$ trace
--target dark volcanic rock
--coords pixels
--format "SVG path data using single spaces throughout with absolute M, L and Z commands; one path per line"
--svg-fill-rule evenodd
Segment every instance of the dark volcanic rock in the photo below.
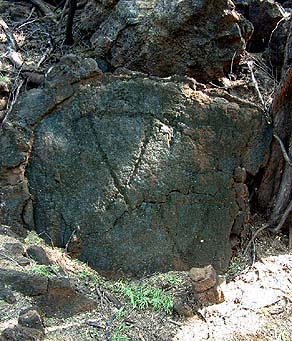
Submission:
M 3 331 L 0 336 L 0 341 L 39 341 L 43 339 L 43 332 L 37 329 L 24 327 L 17 325 L 13 328 L 8 328 Z
M 43 322 L 39 314 L 36 310 L 29 309 L 21 314 L 20 315 L 18 320 L 18 324 L 24 327 L 36 329 L 42 331 L 44 334 L 45 329 L 44 328 Z
M 248 211 L 245 186 L 243 177 L 234 179 L 234 172 L 239 166 L 254 176 L 264 162 L 272 134 L 257 105 L 230 95 L 221 89 L 210 90 L 188 78 L 175 76 L 169 79 L 157 79 L 135 74 L 121 75 L 101 74 L 93 60 L 79 61 L 70 55 L 48 75 L 46 86 L 42 89 L 29 91 L 18 103 L 2 136 L 8 135 L 15 142 L 10 145 L 9 154 L 0 164 L 0 172 L 9 176 L 6 164 L 16 167 L 21 163 L 24 168 L 30 195 L 33 199 L 34 217 L 27 215 L 26 222 L 33 221 L 38 233 L 49 236 L 54 245 L 72 248 L 80 258 L 95 267 L 105 271 L 120 271 L 134 274 L 175 269 L 187 269 L 212 263 L 216 269 L 223 270 L 228 263 L 230 255 L 230 233 L 236 221 L 238 231 L 247 218 L 242 219 L 242 214 Z M 31 144 L 29 152 L 23 156 L 17 141 L 22 145 Z M 16 210 L 12 219 L 18 219 Z
M 285 49 L 287 41 L 289 31 L 291 24 L 291 19 L 287 18 L 279 23 L 277 27 L 273 32 L 270 38 L 269 45 L 267 49 L 264 54 L 264 57 L 268 65 L 272 67 L 272 72 L 274 77 L 278 80 L 280 80 L 282 75 L 282 69 L 284 64 L 285 54 Z M 287 62 L 288 65 L 291 65 L 292 61 L 292 51 L 291 47 L 288 47 L 288 52 L 289 54 Z
M 44 294 L 47 292 L 48 278 L 36 275 L 31 275 L 31 274 L 19 271 L 6 269 L 0 269 L 0 274 L 1 282 L 7 285 L 10 285 L 12 289 L 20 292 L 25 295 L 32 296 L 36 296 Z
M 47 265 L 51 265 L 52 263 L 45 251 L 42 247 L 36 245 L 32 245 L 28 247 L 26 251 L 27 255 L 34 260 L 39 264 Z
M 245 43 L 250 38 L 252 31 L 252 25 L 234 10 L 233 2 L 226 0 L 175 0 L 171 1 L 159 0 L 144 1 L 130 0 L 119 0 L 115 6 L 109 6 L 104 2 L 95 2 L 95 12 L 93 1 L 89 2 L 88 7 L 95 13 L 96 31 L 91 39 L 93 45 L 99 58 L 103 58 L 113 68 L 123 67 L 153 75 L 164 77 L 176 74 L 186 74 L 202 81 L 208 81 L 224 75 L 230 71 L 230 65 L 238 63 L 245 48 Z
M 250 0 L 242 1 L 234 1 L 236 7 L 252 24 L 254 28 L 253 34 L 248 44 L 248 51 L 255 52 L 263 52 L 268 45 L 270 37 L 273 31 L 276 27 L 279 21 L 284 18 L 285 14 L 283 9 L 276 1 L 272 0 Z

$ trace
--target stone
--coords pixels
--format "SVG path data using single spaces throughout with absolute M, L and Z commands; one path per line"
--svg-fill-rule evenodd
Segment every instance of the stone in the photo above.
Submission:
M 52 263 L 47 254 L 45 250 L 41 247 L 37 245 L 30 245 L 26 250 L 26 252 L 28 256 L 39 264 L 46 265 L 51 265 Z
M 246 13 L 246 17 L 252 24 L 254 28 L 254 32 L 248 44 L 248 51 L 253 52 L 263 52 L 268 46 L 271 34 L 276 27 L 279 21 L 285 17 L 285 13 L 283 9 L 276 1 L 272 0 L 253 0 L 249 2 L 248 10 Z
M 25 254 L 25 250 L 23 246 L 20 242 L 17 242 L 13 243 L 6 243 L 3 245 L 5 250 L 11 254 L 13 254 L 15 256 L 21 256 Z
M 107 61 L 112 69 L 125 68 L 161 77 L 165 77 L 176 74 L 184 75 L 186 74 L 200 81 L 210 81 L 229 73 L 231 64 L 235 65 L 239 63 L 246 44 L 252 33 L 252 25 L 234 9 L 233 2 L 226 0 L 174 0 L 170 2 L 163 0 L 121 0 L 109 6 L 106 2 L 96 2 L 90 1 L 87 7 L 95 17 L 96 30 L 91 39 L 92 44 L 95 49 L 97 57 Z
M 203 305 L 210 304 L 216 304 L 223 303 L 225 299 L 224 294 L 220 287 L 215 286 L 203 292 L 194 292 L 194 297 L 198 303 Z
M 3 287 L 5 288 L 0 288 L 0 299 L 2 299 L 8 303 L 11 304 L 13 304 L 17 302 L 16 296 L 14 294 L 9 288 L 7 288 Z
M 17 259 L 17 263 L 22 266 L 25 266 L 30 265 L 31 262 L 30 261 L 27 257 L 18 257 Z
M 246 179 L 246 171 L 245 169 L 241 167 L 237 167 L 234 172 L 234 177 L 233 177 L 235 182 L 240 183 L 245 183 Z
M 0 337 L 0 341 L 39 341 L 43 339 L 43 332 L 37 329 L 29 328 L 16 325 L 14 328 L 7 328 L 1 333 Z
M 6 285 L 10 285 L 12 289 L 20 292 L 28 296 L 36 296 L 44 294 L 47 292 L 48 279 L 45 277 L 36 275 L 32 275 L 24 272 L 13 270 L 4 269 L 0 269 L 0 274 L 1 282 Z
M 35 329 L 39 330 L 44 333 L 45 331 L 44 325 L 40 315 L 36 310 L 32 310 L 30 309 L 20 314 L 18 321 L 18 324 L 24 327 Z
M 271 70 L 274 77 L 278 80 L 280 80 L 282 75 L 282 70 L 284 62 L 285 54 L 285 49 L 288 36 L 291 23 L 291 18 L 287 18 L 278 24 L 270 38 L 269 45 L 265 52 L 263 56 L 267 64 L 271 66 L 272 70 Z M 292 55 L 288 57 L 288 61 L 291 65 L 291 59 Z
M 90 299 L 73 289 L 67 277 L 55 278 L 54 277 L 49 279 L 48 286 L 48 290 L 46 294 L 41 296 L 36 299 L 38 305 L 46 315 L 48 317 L 52 316 L 65 317 L 73 316 L 73 315 L 93 310 L 97 308 L 97 304 L 96 301 Z
M 245 200 L 240 200 L 247 188 L 234 181 L 234 172 L 237 167 L 245 168 L 253 177 L 265 163 L 272 135 L 271 127 L 264 122 L 261 109 L 257 104 L 232 96 L 222 89 L 210 89 L 186 76 L 175 76 L 168 78 L 157 78 L 134 72 L 109 74 L 101 72 L 94 60 L 82 60 L 71 54 L 48 73 L 43 89 L 32 89 L 19 98 L 0 136 L 0 192 L 5 198 L 5 204 L 0 210 L 0 221 L 14 223 L 35 230 L 50 243 L 65 248 L 93 267 L 107 274 L 120 272 L 135 275 L 150 272 L 176 270 L 189 270 L 192 266 L 201 267 L 212 263 L 219 272 L 227 267 L 231 255 L 230 236 L 233 224 L 238 221 L 237 231 L 242 228 L 237 218 L 247 210 Z M 32 208 L 24 216 L 25 208 L 30 200 Z
M 188 317 L 192 317 L 194 315 L 192 309 L 187 303 L 178 301 L 180 302 L 175 302 L 174 306 L 173 308 L 176 313 L 181 316 Z
M 197 293 L 200 293 L 205 291 L 215 286 L 217 282 L 217 277 L 216 272 L 212 265 L 209 265 L 203 268 L 192 268 L 189 273 L 192 283 L 193 291 Z

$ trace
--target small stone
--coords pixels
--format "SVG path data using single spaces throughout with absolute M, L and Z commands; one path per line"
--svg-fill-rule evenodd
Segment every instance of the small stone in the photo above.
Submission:
M 233 177 L 235 182 L 240 183 L 245 183 L 246 179 L 246 172 L 245 168 L 239 167 L 237 167 L 234 172 L 234 176 Z
M 14 255 L 14 256 L 23 255 L 25 254 L 25 250 L 22 244 L 17 242 L 13 243 L 5 243 L 4 246 L 5 250 Z
M 191 317 L 193 316 L 193 312 L 191 307 L 186 303 L 182 302 L 179 302 L 175 303 L 173 308 L 175 312 L 181 316 L 187 317 Z
M 30 328 L 19 326 L 18 325 L 13 328 L 8 328 L 3 331 L 0 336 L 0 341 L 39 341 L 43 339 L 43 332 L 37 329 Z
M 218 304 L 224 302 L 225 299 L 224 294 L 221 288 L 216 286 L 204 292 L 196 293 L 195 291 L 194 296 L 198 303 L 203 304 Z
M 7 302 L 7 303 L 12 304 L 16 303 L 17 300 L 14 294 L 10 289 L 6 288 L 1 288 L 0 291 L 0 298 Z
M 17 259 L 17 263 L 22 266 L 25 266 L 30 265 L 30 260 L 28 258 L 24 257 L 20 257 Z
M 23 327 L 31 328 L 39 330 L 43 332 L 44 334 L 44 326 L 41 318 L 39 314 L 36 310 L 29 310 L 27 311 L 26 311 L 19 316 L 18 323 Z
M 192 282 L 193 289 L 195 293 L 200 293 L 205 291 L 215 286 L 216 285 L 217 277 L 216 272 L 212 265 L 210 265 L 203 268 L 192 268 L 190 271 L 190 275 Z
M 36 245 L 32 245 L 27 248 L 26 252 L 29 257 L 34 260 L 39 264 L 44 265 L 51 265 L 52 263 L 48 256 L 47 255 L 45 250 L 41 247 Z

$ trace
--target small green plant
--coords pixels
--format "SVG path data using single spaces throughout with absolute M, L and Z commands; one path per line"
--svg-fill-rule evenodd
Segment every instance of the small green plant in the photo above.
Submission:
M 96 285 L 98 282 L 98 276 L 93 273 L 89 269 L 85 268 L 81 271 L 81 272 L 76 275 L 77 279 L 82 280 L 86 280 L 92 284 L 92 285 Z
M 114 329 L 113 337 L 113 341 L 126 341 L 130 340 L 128 336 L 124 334 L 129 330 L 130 327 L 125 324 L 126 323 L 122 323 Z
M 29 245 L 33 244 L 36 245 L 43 244 L 44 242 L 42 238 L 41 240 L 41 237 L 34 231 L 30 231 L 27 235 L 27 236 L 24 240 L 25 243 Z
M 144 285 L 138 286 L 127 286 L 121 287 L 121 290 L 124 295 L 130 299 L 131 305 L 135 308 L 140 309 L 144 309 L 150 307 L 158 311 L 164 311 L 167 313 L 171 313 L 173 306 L 173 298 L 162 290 L 157 288 L 150 288 Z
M 45 277 L 49 278 L 55 276 L 59 271 L 59 266 L 55 265 L 49 265 L 51 266 L 45 265 L 35 265 L 29 269 L 29 271 L 30 273 L 39 275 Z

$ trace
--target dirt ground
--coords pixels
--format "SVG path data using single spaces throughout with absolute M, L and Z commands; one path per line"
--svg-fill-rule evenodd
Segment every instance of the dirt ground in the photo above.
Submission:
M 55 265 L 61 268 L 77 290 L 98 303 L 98 307 L 93 311 L 67 317 L 53 316 L 43 316 L 46 329 L 45 340 L 83 341 L 88 340 L 113 340 L 117 341 L 134 340 L 172 340 L 176 341 L 199 340 L 250 340 L 287 341 L 292 340 L 292 254 L 288 250 L 288 237 L 285 231 L 277 236 L 271 234 L 267 231 L 262 231 L 244 255 L 245 249 L 252 233 L 248 233 L 242 244 L 242 248 L 233 259 L 225 276 L 226 282 L 223 287 L 226 302 L 206 307 L 198 307 L 192 296 L 191 284 L 187 272 L 173 272 L 165 274 L 156 274 L 137 280 L 127 280 L 111 281 L 104 278 L 84 264 L 71 259 L 64 251 L 45 245 L 35 234 L 30 234 L 26 240 L 21 242 L 25 248 L 29 245 L 41 245 L 54 260 Z M 8 84 L 10 91 L 6 96 L 6 109 L 1 111 L 3 116 L 17 97 L 17 91 L 25 91 L 28 87 L 39 86 L 34 82 L 22 81 L 20 74 L 25 71 L 44 76 L 48 69 L 66 53 L 75 53 L 88 57 L 92 53 L 88 40 L 84 39 L 84 33 L 78 19 L 81 13 L 77 13 L 75 31 L 75 45 L 65 47 L 63 31 L 65 22 L 58 19 L 58 24 L 48 18 L 43 18 L 40 13 L 24 2 L 0 1 L 0 13 L 13 33 L 19 47 L 16 56 L 11 58 L 7 38 L 4 31 L 0 26 L 0 81 Z M 193 316 L 187 318 L 179 315 L 171 309 L 167 310 L 165 305 L 156 310 L 150 305 L 144 309 L 137 307 L 125 293 L 126 289 L 135 286 L 160 290 L 173 299 L 186 302 L 193 309 Z M 9 326 L 15 325 L 20 312 L 26 308 L 34 306 L 34 300 L 15 291 L 16 302 L 12 304 L 0 299 L 0 332 Z M 16 238 L 0 235 L 0 269 L 16 269 L 27 272 L 36 270 L 36 264 L 32 261 L 24 266 L 20 266 L 11 255 L 7 257 L 4 244 L 17 242 Z M 104 288 L 113 294 L 122 303 L 119 307 L 98 294 L 97 287 Z M 262 223 L 258 222 L 250 226 L 250 231 L 259 229 Z M 20 58 L 21 64 L 16 63 Z

